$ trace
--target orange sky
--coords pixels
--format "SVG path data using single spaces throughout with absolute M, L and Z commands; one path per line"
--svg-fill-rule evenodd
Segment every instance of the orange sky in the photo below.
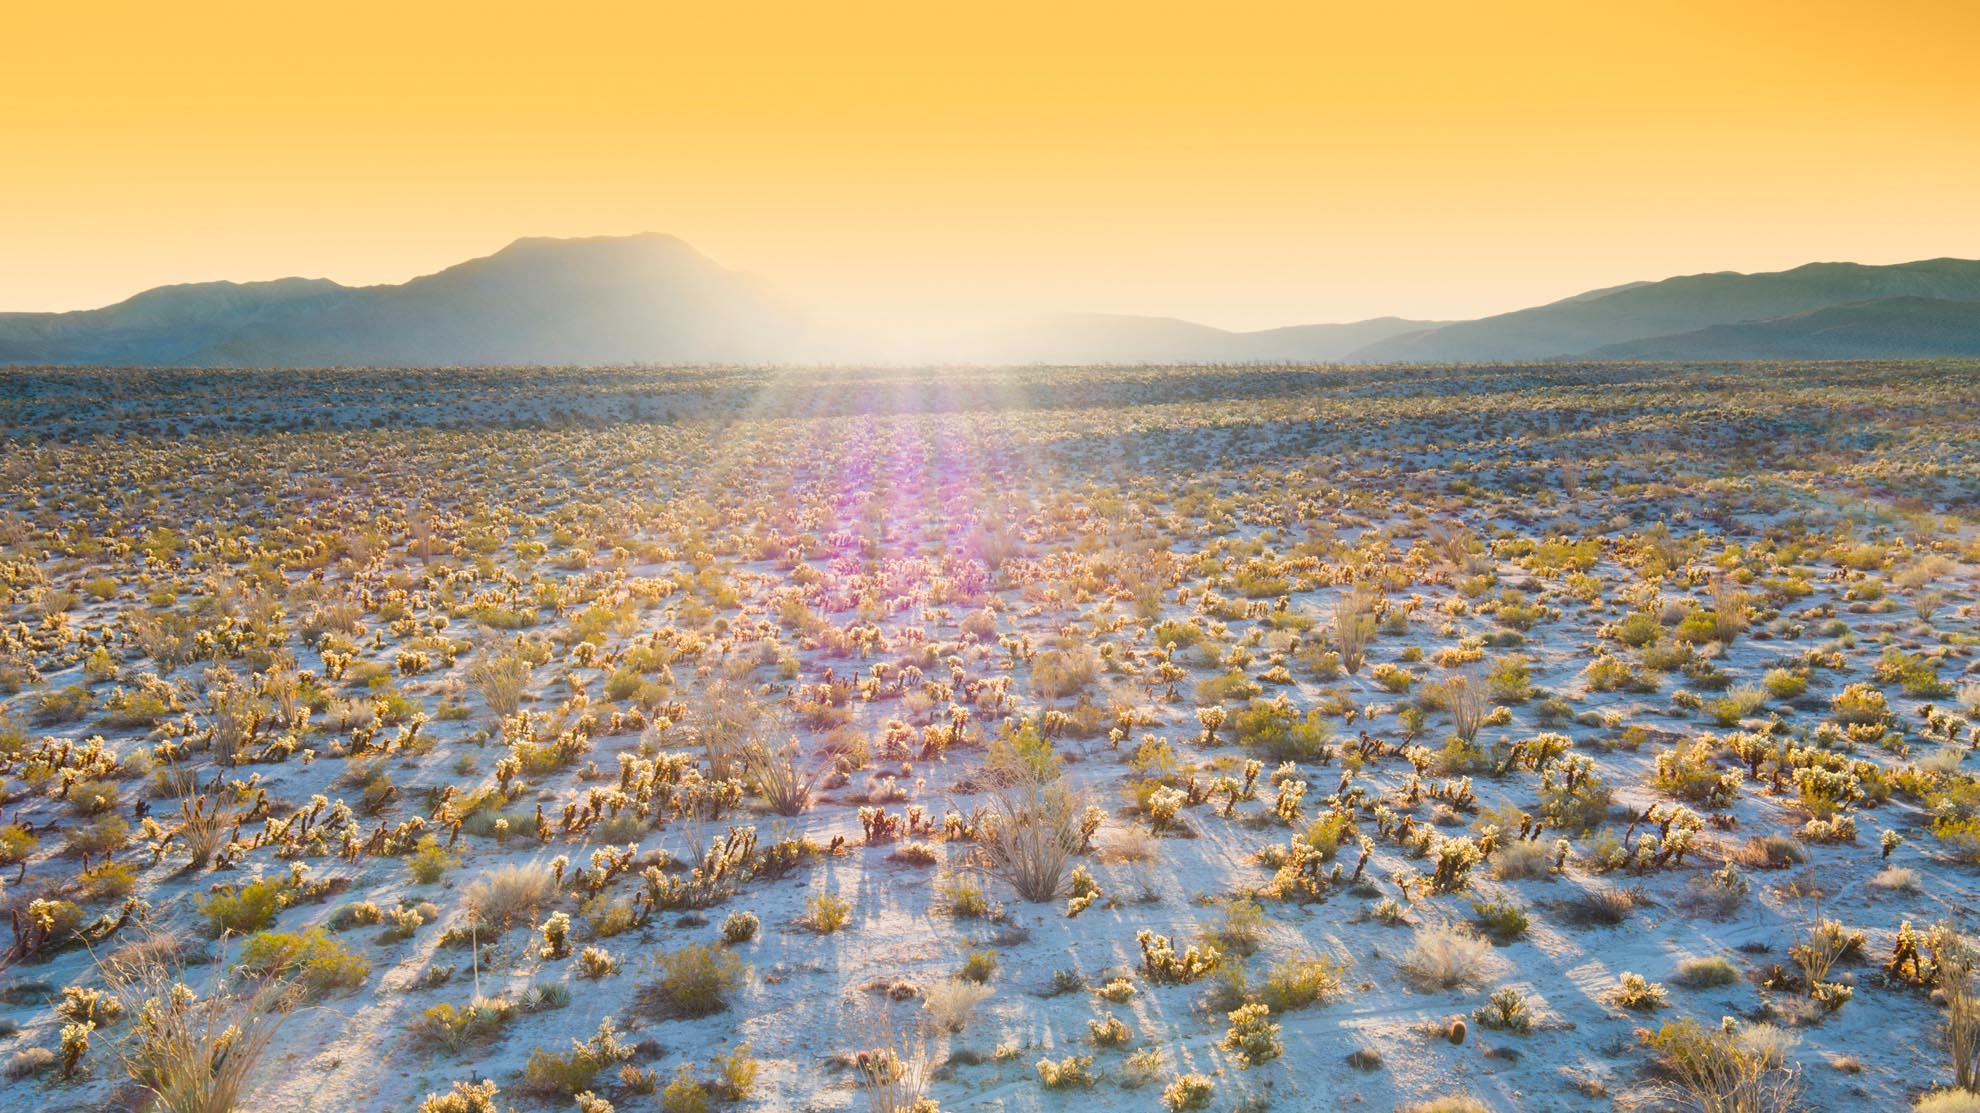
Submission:
M 1938 255 L 1980 256 L 1980 5 L 1969 2 L 1380 3 L 400 4 L 169 4 L 20 1 L 9 5 L 0 56 L 0 309 L 96 306 L 160 282 L 305 274 L 356 282 L 397 281 L 532 235 L 668 231 L 830 318 L 935 317 L 1058 308 L 1173 314 L 1239 328 L 1379 315 L 1471 316 L 1628 280 L 1713 269 L 1773 269 L 1819 258 L 1887 262 Z

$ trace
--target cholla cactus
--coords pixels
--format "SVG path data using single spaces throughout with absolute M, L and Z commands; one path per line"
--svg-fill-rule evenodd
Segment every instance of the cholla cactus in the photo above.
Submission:
M 1461 891 L 1469 885 L 1469 875 L 1472 868 L 1482 860 L 1483 856 L 1476 843 L 1468 837 L 1442 839 L 1436 846 L 1436 867 L 1430 882 L 1432 892 L 1441 894 Z
M 1067 911 L 1068 918 L 1076 918 L 1101 897 L 1102 889 L 1084 865 L 1075 867 L 1070 878 Z
M 1278 1057 L 1283 1051 L 1280 1035 L 1281 1027 L 1269 1020 L 1270 1008 L 1262 1003 L 1250 1003 L 1228 1013 L 1230 1026 L 1220 1046 L 1237 1054 L 1245 1067 L 1254 1066 Z
M 561 911 L 551 914 L 540 929 L 545 943 L 539 950 L 539 956 L 546 959 L 558 959 L 566 957 L 570 954 L 568 935 L 571 921 L 567 913 Z
M 1137 933 L 1137 941 L 1142 954 L 1144 972 L 1157 984 L 1187 984 L 1216 969 L 1221 962 L 1222 954 L 1215 947 L 1190 945 L 1182 953 L 1175 950 L 1172 938 L 1143 929 Z
M 1173 823 L 1181 809 L 1187 801 L 1186 795 L 1181 791 L 1172 787 L 1164 786 L 1154 790 L 1149 796 L 1146 806 L 1152 829 L 1159 834 Z
M 1228 720 L 1228 712 L 1222 705 L 1196 709 L 1196 717 L 1203 728 L 1202 741 L 1206 746 L 1215 744 L 1216 731 Z
M 581 978 L 596 979 L 607 977 L 619 969 L 619 961 L 603 947 L 587 946 L 579 954 L 577 975 Z
M 90 1036 L 97 1026 L 91 1021 L 66 1024 L 60 1032 L 61 1077 L 65 1080 L 70 1080 L 76 1075 L 90 1047 Z
M 1280 781 L 1278 794 L 1274 807 L 1275 814 L 1283 821 L 1290 825 L 1297 822 L 1301 814 L 1301 803 L 1307 788 L 1306 781 L 1294 779 Z

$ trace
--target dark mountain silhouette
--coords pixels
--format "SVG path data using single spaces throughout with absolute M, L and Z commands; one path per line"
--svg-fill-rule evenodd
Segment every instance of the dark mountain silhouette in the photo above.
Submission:
M 1830 263 L 1810 264 L 1787 271 L 1757 274 L 1721 273 L 1692 275 L 1592 292 L 1542 306 L 1393 337 L 1356 349 L 1351 358 L 1372 362 L 1435 362 L 1528 360 L 1583 355 L 1615 345 L 1723 325 L 1771 319 L 1842 304 L 1897 297 L 1980 301 L 1980 260 L 1936 259 L 1888 266 Z
M 495 254 L 400 284 L 351 288 L 327 281 L 294 279 L 249 284 L 215 283 L 159 288 L 105 309 L 59 314 L 0 315 L 0 361 L 15 363 L 227 366 L 490 365 L 768 360 L 790 354 L 801 330 L 793 317 L 775 306 L 748 277 L 724 269 L 671 236 L 521 239 Z
M 1710 327 L 1689 332 L 1597 348 L 1586 354 L 1591 358 L 1667 360 L 1840 359 L 1980 356 L 1980 302 L 1917 297 L 1898 297 L 1850 303 L 1762 321 Z
M 1765 274 L 1713 273 L 1609 287 L 1512 313 L 1452 324 L 1394 318 L 1235 332 L 1173 318 L 1094 314 L 1052 315 L 912 349 L 810 329 L 745 275 L 724 269 L 676 238 L 646 236 L 519 240 L 497 253 L 400 284 L 358 287 L 300 277 L 253 283 L 214 282 L 156 288 L 106 308 L 74 312 L 0 314 L 0 364 L 249 367 L 747 362 L 885 358 L 1041 363 L 1443 362 L 1553 359 L 1821 359 L 1980 354 L 1980 261 L 1937 259 L 1887 266 L 1823 263 Z

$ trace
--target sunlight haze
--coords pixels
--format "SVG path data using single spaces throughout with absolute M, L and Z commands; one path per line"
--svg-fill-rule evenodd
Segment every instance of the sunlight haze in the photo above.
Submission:
M 1877 263 L 1980 252 L 1973 183 L 1980 168 L 1980 87 L 1963 78 L 1980 10 L 1959 2 L 1881 5 L 1873 26 L 1854 4 L 1527 5 L 1515 18 L 1490 5 L 765 5 L 717 10 L 679 5 L 345 5 L 335 18 L 303 23 L 263 5 L 30 4 L 10 12 L 10 62 L 0 77 L 10 171 L 0 182 L 0 310 L 101 306 L 159 283 L 303 275 L 354 283 L 399 282 L 527 236 L 665 231 L 827 321 L 857 328 L 1063 309 L 1173 315 L 1238 329 L 1392 314 L 1445 320 L 1517 308 L 1604 285 L 1714 269 L 1772 270 L 1822 258 Z

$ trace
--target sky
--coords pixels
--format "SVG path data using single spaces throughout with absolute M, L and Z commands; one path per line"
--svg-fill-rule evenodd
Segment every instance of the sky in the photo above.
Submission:
M 0 74 L 0 309 L 51 310 L 99 306 L 160 283 L 305 275 L 353 283 L 400 282 L 528 236 L 668 232 L 763 280 L 794 306 L 857 327 L 1062 310 L 1174 315 L 1237 329 L 1391 315 L 1442 319 L 1484 315 L 1632 280 L 1715 270 L 1773 270 L 1821 259 L 1878 263 L 1980 252 L 1980 5 L 1966 0 L 1599 3 L 964 3 L 341 3 L 333 5 L 18 0 L 9 6 Z

